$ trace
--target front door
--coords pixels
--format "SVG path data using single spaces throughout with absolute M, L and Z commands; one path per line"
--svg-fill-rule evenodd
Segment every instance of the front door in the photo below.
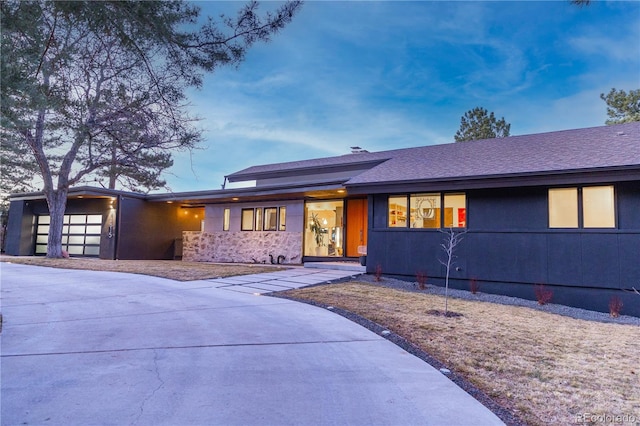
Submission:
M 346 206 L 346 257 L 357 257 L 361 255 L 358 252 L 358 246 L 366 246 L 367 242 L 367 225 L 368 221 L 367 216 L 367 199 L 348 199 Z

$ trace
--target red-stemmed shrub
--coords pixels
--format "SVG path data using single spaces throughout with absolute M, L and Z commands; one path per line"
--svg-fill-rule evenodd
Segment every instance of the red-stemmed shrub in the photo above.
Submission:
M 418 271 L 416 275 L 417 285 L 418 283 L 418 288 L 421 290 L 425 290 L 427 285 L 427 274 L 422 271 Z
M 553 296 L 553 291 L 542 284 L 535 284 L 534 289 L 536 299 L 539 305 L 544 305 L 548 303 L 552 300 Z
M 480 285 L 477 279 L 475 278 L 471 278 L 469 282 L 469 284 L 470 290 L 472 294 L 477 294 L 478 290 L 479 292 Z
M 619 317 L 623 306 L 623 303 L 619 296 L 612 296 L 609 302 L 609 306 L 610 316 L 614 318 L 615 318 Z
M 375 271 L 374 278 L 376 282 L 380 282 L 382 278 L 382 268 L 380 264 L 377 264 Z

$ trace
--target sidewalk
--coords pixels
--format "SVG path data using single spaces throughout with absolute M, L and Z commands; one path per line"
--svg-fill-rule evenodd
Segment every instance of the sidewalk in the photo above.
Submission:
M 238 292 L 254 294 L 262 294 L 275 291 L 280 291 L 299 288 L 311 285 L 335 281 L 357 277 L 360 273 L 352 271 L 310 268 L 307 267 L 303 268 L 293 268 L 280 271 L 234 277 L 213 279 L 207 281 L 212 283 L 215 287 Z

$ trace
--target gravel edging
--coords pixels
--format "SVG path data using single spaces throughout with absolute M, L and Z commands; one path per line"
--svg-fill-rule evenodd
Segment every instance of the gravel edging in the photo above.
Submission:
M 523 299 L 515 297 L 494 294 L 484 293 L 480 291 L 474 294 L 469 291 L 449 288 L 448 293 L 449 297 L 466 300 L 487 302 L 515 306 L 520 306 L 569 317 L 576 319 L 609 323 L 632 325 L 640 326 L 640 317 L 636 317 L 625 315 L 621 315 L 615 319 L 606 313 L 594 311 L 557 304 L 550 303 L 543 305 L 538 304 L 537 301 Z M 445 288 L 433 285 L 428 285 L 425 290 L 420 290 L 417 283 L 386 277 L 382 277 L 380 281 L 375 281 L 375 277 L 369 274 L 357 276 L 356 281 L 364 282 L 405 291 L 444 296 Z
M 446 368 L 444 364 L 401 336 L 370 320 L 354 313 L 340 308 L 331 306 L 308 300 L 293 297 L 286 295 L 281 292 L 265 293 L 265 295 L 299 302 L 326 309 L 344 317 L 364 327 L 378 335 L 395 344 L 404 350 L 422 360 L 438 370 Z M 501 406 L 485 393 L 463 377 L 450 370 L 445 376 L 487 408 L 503 421 L 507 426 L 525 426 L 527 424 L 510 411 Z

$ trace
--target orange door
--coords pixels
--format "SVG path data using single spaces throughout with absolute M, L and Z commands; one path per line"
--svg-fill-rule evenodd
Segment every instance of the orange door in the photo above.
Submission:
M 367 199 L 348 199 L 346 207 L 347 209 L 346 232 L 346 257 L 358 257 L 359 255 L 357 248 L 362 245 L 366 246 L 367 242 Z

